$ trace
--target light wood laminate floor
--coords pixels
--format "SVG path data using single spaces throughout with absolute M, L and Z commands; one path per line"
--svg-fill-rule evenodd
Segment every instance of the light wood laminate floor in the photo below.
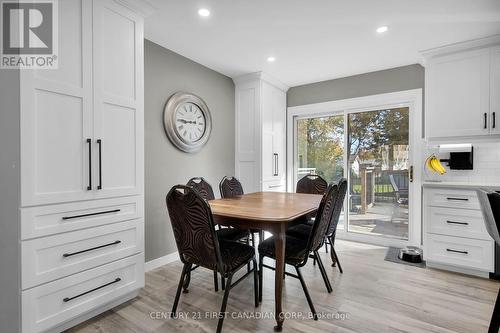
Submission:
M 317 321 L 301 318 L 285 319 L 283 332 L 375 332 L 486 332 L 500 282 L 430 269 L 424 269 L 384 261 L 386 248 L 363 244 L 337 240 L 336 249 L 344 269 L 344 274 L 340 274 L 337 268 L 331 266 L 330 256 L 321 250 L 322 257 L 333 286 L 333 293 L 327 293 L 318 268 L 312 265 L 312 260 L 302 269 L 317 312 L 330 317 Z M 205 312 L 216 312 L 220 309 L 223 293 L 213 291 L 213 272 L 199 268 L 193 272 L 189 292 L 181 295 L 178 311 L 186 313 L 188 318 L 170 319 L 161 317 L 163 312 L 170 312 L 182 267 L 181 262 L 175 262 L 146 273 L 146 286 L 141 292 L 139 297 L 78 326 L 68 332 L 75 333 L 107 332 L 111 333 L 152 332 L 215 332 L 218 319 L 205 319 Z M 272 332 L 275 321 L 268 316 L 274 311 L 274 272 L 265 268 L 264 279 L 263 302 L 259 308 L 253 306 L 253 280 L 250 276 L 230 292 L 227 310 L 229 314 L 224 323 L 223 332 Z M 298 280 L 287 276 L 284 285 L 284 310 L 289 315 L 307 316 L 309 308 Z M 260 319 L 253 319 L 256 316 L 265 317 Z M 193 319 L 193 315 L 203 317 Z M 243 315 L 251 319 L 241 319 Z

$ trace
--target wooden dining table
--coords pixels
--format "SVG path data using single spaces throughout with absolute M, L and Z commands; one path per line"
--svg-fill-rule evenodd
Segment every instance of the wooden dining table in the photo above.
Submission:
M 257 229 L 267 231 L 274 235 L 276 256 L 275 275 L 275 316 L 277 324 L 274 328 L 275 331 L 281 331 L 283 326 L 284 318 L 282 304 L 283 277 L 285 266 L 285 259 L 286 231 L 289 226 L 296 223 L 304 216 L 317 210 L 322 198 L 322 195 L 294 193 L 272 192 L 256 192 L 230 198 L 218 199 L 209 201 L 210 206 L 214 217 L 214 222 L 221 225 L 247 229 Z

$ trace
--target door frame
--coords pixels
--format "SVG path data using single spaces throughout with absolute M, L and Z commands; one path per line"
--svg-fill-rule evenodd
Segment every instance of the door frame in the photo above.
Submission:
M 423 136 L 422 89 L 408 90 L 340 100 L 296 106 L 287 108 L 287 192 L 295 192 L 296 175 L 294 171 L 297 162 L 296 158 L 297 138 L 293 135 L 296 131 L 296 119 L 343 114 L 346 121 L 348 114 L 369 111 L 402 107 L 408 107 L 410 115 L 409 121 L 410 159 L 410 163 L 413 167 L 413 182 L 410 186 L 409 197 L 411 201 L 409 208 L 409 232 L 407 241 L 388 237 L 384 237 L 365 234 L 358 234 L 339 229 L 337 233 L 338 238 L 369 243 L 386 246 L 395 246 L 400 247 L 409 245 L 420 246 L 422 242 L 422 159 Z M 348 171 L 347 153 L 347 137 L 344 141 L 344 173 Z M 348 133 L 347 120 L 344 124 L 344 134 Z

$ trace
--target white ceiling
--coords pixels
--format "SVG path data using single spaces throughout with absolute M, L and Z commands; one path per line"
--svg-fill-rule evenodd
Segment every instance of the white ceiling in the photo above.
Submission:
M 257 71 L 265 71 L 290 86 L 347 76 L 421 62 L 419 51 L 444 45 L 500 33 L 500 0 L 245 0 L 148 0 L 157 10 L 145 20 L 145 37 L 171 50 L 228 76 L 233 77 Z M 211 12 L 211 17 L 203 18 L 197 15 L 198 8 L 208 8 Z M 389 31 L 381 35 L 374 31 L 380 25 L 388 25 Z M 271 55 L 276 57 L 275 63 L 269 63 L 265 60 Z

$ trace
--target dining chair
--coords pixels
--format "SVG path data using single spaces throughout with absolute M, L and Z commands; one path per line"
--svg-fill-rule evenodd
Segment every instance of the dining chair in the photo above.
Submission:
M 328 185 L 327 181 L 322 178 L 321 176 L 312 174 L 308 174 L 302 178 L 297 182 L 296 189 L 296 193 L 319 194 L 323 195 L 327 189 Z
M 202 177 L 192 177 L 186 185 L 195 189 L 200 195 L 203 199 L 208 200 L 214 200 L 215 196 L 211 185 Z M 245 238 L 248 245 L 249 240 L 249 231 L 241 229 L 233 228 L 221 228 L 219 227 L 216 231 L 218 238 L 220 239 L 232 241 L 239 241 Z M 214 287 L 215 291 L 218 291 L 218 283 L 217 272 L 218 271 L 214 270 Z M 190 279 L 190 272 L 186 275 L 185 284 L 185 291 L 189 285 Z M 225 283 L 224 278 L 221 278 L 221 284 L 223 291 L 225 287 Z
M 325 234 L 325 247 L 327 252 L 328 245 L 330 245 L 330 254 L 332 261 L 332 267 L 338 266 L 340 273 L 344 273 L 337 254 L 334 248 L 334 244 L 336 233 L 337 228 L 340 216 L 343 206 L 348 186 L 347 179 L 341 177 L 336 183 L 338 187 L 338 191 L 335 200 L 334 210 L 333 215 L 328 228 Z M 298 224 L 291 227 L 287 230 L 287 234 L 296 237 L 308 237 L 312 230 L 312 226 L 309 224 Z
M 328 185 L 327 181 L 322 178 L 321 176 L 313 174 L 308 174 L 299 180 L 296 185 L 296 193 L 314 194 L 318 194 L 323 195 L 327 189 Z M 313 225 L 315 213 L 307 214 L 300 223 L 304 224 Z
M 220 192 L 222 198 L 232 198 L 236 196 L 243 195 L 244 191 L 241 182 L 237 178 L 225 176 L 219 184 L 219 188 Z M 252 245 L 254 248 L 256 244 L 255 239 L 255 234 L 259 234 L 259 240 L 262 241 L 264 237 L 263 231 L 258 229 L 250 229 L 250 233 L 252 234 Z
M 489 234 L 498 245 L 500 245 L 500 194 L 496 192 L 491 192 L 480 188 L 477 192 L 480 205 L 486 229 Z M 489 328 L 488 333 L 498 333 L 500 329 L 500 290 L 499 290 L 492 315 Z
M 326 286 L 329 293 L 332 293 L 332 288 L 318 252 L 323 244 L 325 235 L 333 215 L 335 200 L 338 190 L 337 184 L 332 184 L 327 189 L 321 201 L 312 227 L 312 231 L 307 238 L 301 237 L 297 238 L 286 234 L 285 247 L 285 263 L 294 267 L 296 271 L 296 275 L 285 271 L 285 275 L 299 279 L 311 311 L 315 320 L 319 319 L 301 272 L 301 268 L 307 263 L 308 258 L 315 257 L 317 261 Z M 259 301 L 262 302 L 263 267 L 275 270 L 274 267 L 263 264 L 264 257 L 275 259 L 275 235 L 259 243 Z
M 255 306 L 258 307 L 258 274 L 254 248 L 243 243 L 218 239 L 214 224 L 211 208 L 198 192 L 191 187 L 183 185 L 175 185 L 166 196 L 166 203 L 171 222 L 178 251 L 183 267 L 174 302 L 170 316 L 175 317 L 180 296 L 186 276 L 194 267 L 203 267 L 211 270 L 215 270 L 227 279 L 227 284 L 224 294 L 217 327 L 217 333 L 221 332 L 226 310 L 229 293 L 236 285 L 253 272 L 254 278 L 254 298 Z M 234 283 L 232 281 L 234 274 L 250 262 L 254 263 L 251 271 L 247 272 Z

